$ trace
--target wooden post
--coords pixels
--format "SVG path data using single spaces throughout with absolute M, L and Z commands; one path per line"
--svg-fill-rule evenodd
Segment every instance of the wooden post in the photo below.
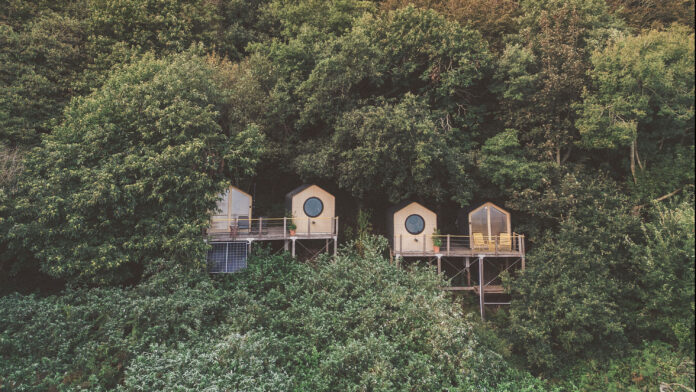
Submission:
M 260 217 L 259 220 L 259 229 L 258 227 L 259 232 L 259 236 L 261 236 L 263 233 L 263 217 Z M 250 231 L 252 231 L 253 220 L 250 217 Z
M 335 231 L 333 240 L 334 242 L 334 256 L 338 255 L 337 254 L 337 242 L 339 227 L 339 218 L 337 215 L 335 218 L 334 216 L 335 222 Z
M 441 273 L 441 257 L 439 254 L 437 257 L 437 272 L 439 276 Z
M 329 251 L 329 240 L 327 237 L 325 244 L 325 251 L 328 255 Z
M 470 258 L 468 257 L 465 258 L 465 263 L 467 275 L 467 286 L 470 287 L 471 287 L 471 282 L 470 263 Z
M 283 238 L 287 238 L 287 217 L 284 217 L 283 220 Z M 286 243 L 287 245 L 287 240 Z M 286 249 L 287 251 L 287 248 Z
M 521 259 L 521 269 L 524 271 L 526 267 L 525 258 L 525 250 L 524 239 L 524 235 L 520 235 L 519 238 L 520 243 Z
M 450 234 L 448 234 L 447 237 L 447 254 L 449 257 L 450 251 Z
M 481 318 L 484 322 L 485 320 L 484 297 L 484 257 L 479 254 L 479 282 L 480 310 Z
M 289 250 L 289 247 L 288 240 L 284 240 L 284 250 L 287 251 Z
M 296 254 L 296 248 L 295 243 L 296 241 L 294 237 L 292 239 L 292 257 L 295 258 Z

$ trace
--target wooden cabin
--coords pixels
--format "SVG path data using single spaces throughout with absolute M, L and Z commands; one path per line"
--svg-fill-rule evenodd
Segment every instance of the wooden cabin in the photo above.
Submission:
M 408 253 L 422 253 L 431 252 L 433 248 L 432 234 L 437 227 L 437 215 L 432 211 L 417 202 L 404 202 L 389 209 L 387 213 L 387 230 L 392 248 L 397 254 Z
M 497 242 L 499 250 L 510 250 L 512 246 L 513 236 L 511 229 L 511 224 L 510 213 L 498 206 L 490 202 L 487 202 L 469 212 L 468 217 L 468 228 L 471 239 L 472 248 L 479 249 L 493 248 Z
M 252 217 L 252 196 L 249 194 L 234 186 L 229 186 L 225 192 L 221 194 L 217 204 L 217 209 L 211 217 L 211 223 L 208 232 L 212 233 L 229 232 L 233 228 L 236 230 L 248 230 L 250 226 L 250 220 Z
M 336 232 L 335 223 L 335 197 L 331 194 L 320 187 L 312 184 L 305 184 L 287 193 L 285 198 L 286 206 L 286 210 L 292 214 L 293 220 L 296 226 L 296 233 L 299 235 L 305 235 L 325 233 L 331 234 Z

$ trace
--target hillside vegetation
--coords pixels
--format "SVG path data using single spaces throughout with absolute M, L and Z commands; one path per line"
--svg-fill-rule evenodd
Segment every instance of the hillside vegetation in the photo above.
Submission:
M 0 3 L 0 390 L 159 390 L 480 390 L 633 390 L 694 391 L 694 151 L 694 1 L 554 0 L 189 0 L 11 0 Z M 441 233 L 457 233 L 457 212 L 490 201 L 511 211 L 514 232 L 525 233 L 528 270 L 504 282 L 513 302 L 484 324 L 466 313 L 469 297 L 445 297 L 433 271 L 396 269 L 384 260 L 383 217 L 388 206 L 408 200 L 418 201 L 439 213 Z M 302 183 L 317 183 L 336 196 L 342 255 L 307 265 L 261 251 L 242 274 L 214 278 L 205 273 L 206 246 L 201 236 L 221 191 L 231 183 L 254 194 L 254 216 L 283 217 L 282 195 Z

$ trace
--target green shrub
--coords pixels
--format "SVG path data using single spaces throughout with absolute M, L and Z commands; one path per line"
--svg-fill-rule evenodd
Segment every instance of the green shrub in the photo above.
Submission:
M 591 360 L 583 363 L 562 374 L 560 385 L 564 390 L 617 392 L 620 391 L 667 391 L 680 392 L 694 389 L 694 364 L 693 359 L 676 351 L 671 346 L 659 341 L 645 343 L 640 347 L 631 350 L 623 357 L 606 361 Z
M 484 390 L 543 390 L 543 383 L 526 373 L 510 368 L 501 357 L 479 341 L 472 318 L 463 318 L 460 307 L 438 288 L 442 282 L 434 272 L 418 266 L 409 271 L 394 267 L 382 255 L 386 241 L 382 238 L 364 236 L 361 257 L 354 248 L 344 248 L 336 258 L 322 257 L 313 264 L 303 264 L 284 256 L 262 254 L 249 260 L 249 268 L 238 274 L 223 276 L 186 276 L 180 268 L 164 271 L 138 286 L 124 289 L 87 289 L 68 291 L 60 296 L 44 297 L 12 295 L 0 298 L 0 389 L 23 391 L 87 389 L 156 390 L 309 390 L 314 391 L 359 390 L 477 391 Z
M 150 55 L 114 71 L 102 87 L 88 96 L 73 100 L 64 112 L 64 120 L 43 141 L 42 145 L 26 155 L 26 169 L 18 182 L 19 188 L 13 198 L 6 238 L 12 249 L 29 250 L 40 263 L 42 271 L 55 277 L 98 283 L 121 282 L 127 280 L 134 265 L 145 266 L 158 259 L 200 267 L 207 247 L 201 240 L 201 230 L 208 225 L 209 211 L 214 209 L 218 195 L 232 175 L 237 177 L 251 174 L 263 147 L 262 136 L 256 127 L 251 126 L 239 132 L 232 132 L 224 115 L 229 109 L 229 96 L 221 84 L 222 73 L 215 64 L 195 54 L 193 50 L 162 59 Z M 22 252 L 18 251 L 14 255 L 17 259 Z

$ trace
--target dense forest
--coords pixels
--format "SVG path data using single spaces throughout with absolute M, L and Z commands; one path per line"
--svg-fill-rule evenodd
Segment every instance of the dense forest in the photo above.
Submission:
M 694 391 L 695 268 L 694 229 L 694 0 L 166 0 L 5 0 L 0 3 L 0 391 L 123 390 L 372 391 Z M 442 216 L 455 216 L 457 209 L 492 201 L 513 212 L 515 231 L 527 235 L 527 269 L 504 284 L 513 301 L 484 322 L 471 310 L 471 297 L 439 291 L 444 277 L 422 262 L 400 268 L 389 262 L 382 217 L 388 206 L 408 200 L 425 202 Z M 302 183 L 316 183 L 335 194 L 342 228 L 339 254 L 302 262 L 257 246 L 245 271 L 213 277 L 205 271 L 207 246 L 202 236 L 221 191 L 231 183 L 254 194 L 259 215 L 283 216 L 282 194 Z M 454 219 L 440 222 L 445 231 L 456 226 Z

